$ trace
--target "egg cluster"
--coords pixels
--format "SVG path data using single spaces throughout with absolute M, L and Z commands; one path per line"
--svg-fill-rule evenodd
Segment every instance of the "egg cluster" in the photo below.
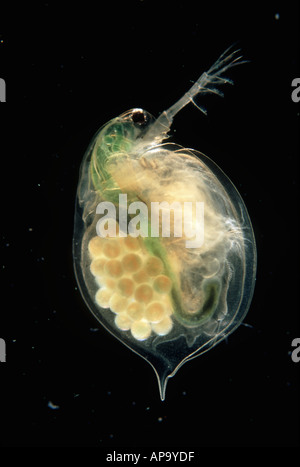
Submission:
M 115 324 L 122 331 L 130 330 L 133 337 L 141 342 L 150 337 L 152 331 L 158 335 L 163 336 L 169 333 L 174 325 L 171 318 L 172 308 L 169 296 L 172 286 L 172 281 L 164 272 L 164 265 L 158 257 L 151 255 L 142 248 L 139 238 L 127 237 L 104 238 L 96 236 L 90 240 L 88 247 L 91 260 L 90 270 L 94 276 L 99 288 L 95 296 L 96 303 L 103 309 L 110 309 L 115 315 Z

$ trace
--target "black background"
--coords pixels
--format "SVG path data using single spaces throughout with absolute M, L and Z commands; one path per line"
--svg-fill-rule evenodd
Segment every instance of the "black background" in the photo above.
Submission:
M 6 340 L 8 362 L 0 364 L 1 445 L 6 446 L 91 446 L 100 448 L 100 461 L 109 452 L 141 452 L 142 448 L 156 449 L 194 450 L 199 455 L 202 447 L 241 446 L 300 446 L 299 373 L 300 365 L 291 361 L 292 340 L 300 336 L 298 310 L 299 291 L 298 202 L 299 105 L 291 100 L 292 79 L 299 76 L 299 3 L 277 2 L 262 7 L 260 3 L 226 2 L 209 6 L 203 2 L 153 2 L 145 0 L 102 4 L 74 3 L 68 8 L 47 3 L 29 4 L 1 17 L 0 74 L 7 84 L 7 102 L 1 106 L 1 292 L 0 336 Z M 168 384 L 166 402 L 160 401 L 154 372 L 149 365 L 101 328 L 85 306 L 74 278 L 71 247 L 75 196 L 80 162 L 92 136 L 108 120 L 133 107 L 143 107 L 155 116 L 174 103 L 226 48 L 236 41 L 248 63 L 235 68 L 227 74 L 236 84 L 224 87 L 225 99 L 210 97 L 204 100 L 209 114 L 207 118 L 191 105 L 187 107 L 175 118 L 172 141 L 202 151 L 220 166 L 238 188 L 247 206 L 256 235 L 258 254 L 257 282 L 252 304 L 243 326 L 212 350 L 182 367 Z

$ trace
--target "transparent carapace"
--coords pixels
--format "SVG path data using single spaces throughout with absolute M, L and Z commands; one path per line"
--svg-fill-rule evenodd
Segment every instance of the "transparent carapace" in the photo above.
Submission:
M 202 74 L 199 79 L 181 99 L 156 120 L 147 112 L 141 109 L 132 109 L 111 120 L 96 133 L 83 159 L 77 192 L 73 248 L 75 273 L 82 296 L 93 315 L 110 333 L 151 364 L 158 378 L 160 397 L 164 401 L 167 382 L 185 362 L 200 355 L 213 347 L 239 326 L 248 310 L 253 292 L 256 269 L 256 247 L 250 220 L 241 196 L 229 179 L 213 161 L 198 151 L 187 149 L 166 141 L 175 114 L 198 95 L 211 92 L 221 94 L 217 86 L 231 81 L 222 75 L 229 68 L 242 61 L 236 52 L 226 51 L 208 72 Z

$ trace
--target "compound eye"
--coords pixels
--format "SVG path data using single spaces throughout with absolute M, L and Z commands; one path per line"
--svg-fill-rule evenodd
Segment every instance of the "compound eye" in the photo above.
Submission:
M 147 118 L 145 112 L 141 109 L 137 109 L 132 112 L 131 118 L 134 123 L 141 126 L 146 124 Z

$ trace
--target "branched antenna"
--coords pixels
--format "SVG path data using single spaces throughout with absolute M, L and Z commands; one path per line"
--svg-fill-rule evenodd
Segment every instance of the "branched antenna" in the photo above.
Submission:
M 242 60 L 242 55 L 239 55 L 240 49 L 231 52 L 232 46 L 230 46 L 218 59 L 208 71 L 203 73 L 185 95 L 171 107 L 166 112 L 169 120 L 174 118 L 175 115 L 186 105 L 191 102 L 200 110 L 204 113 L 207 114 L 206 110 L 202 107 L 197 105 L 194 100 L 196 96 L 202 94 L 202 95 L 210 93 L 223 97 L 224 95 L 222 91 L 216 87 L 225 84 L 233 84 L 233 81 L 223 75 L 228 69 L 240 64 L 248 62 L 246 60 Z
M 159 142 L 166 138 L 172 124 L 174 116 L 184 107 L 189 103 L 193 103 L 198 109 L 206 115 L 207 113 L 205 108 L 196 104 L 195 100 L 196 96 L 202 95 L 210 93 L 223 97 L 223 93 L 218 87 L 224 84 L 233 84 L 232 80 L 224 76 L 224 73 L 234 66 L 249 62 L 246 60 L 242 60 L 242 55 L 240 55 L 240 49 L 232 51 L 233 46 L 231 46 L 223 52 L 216 62 L 212 65 L 208 71 L 204 72 L 188 91 L 172 106 L 161 114 L 149 131 L 149 136 Z

